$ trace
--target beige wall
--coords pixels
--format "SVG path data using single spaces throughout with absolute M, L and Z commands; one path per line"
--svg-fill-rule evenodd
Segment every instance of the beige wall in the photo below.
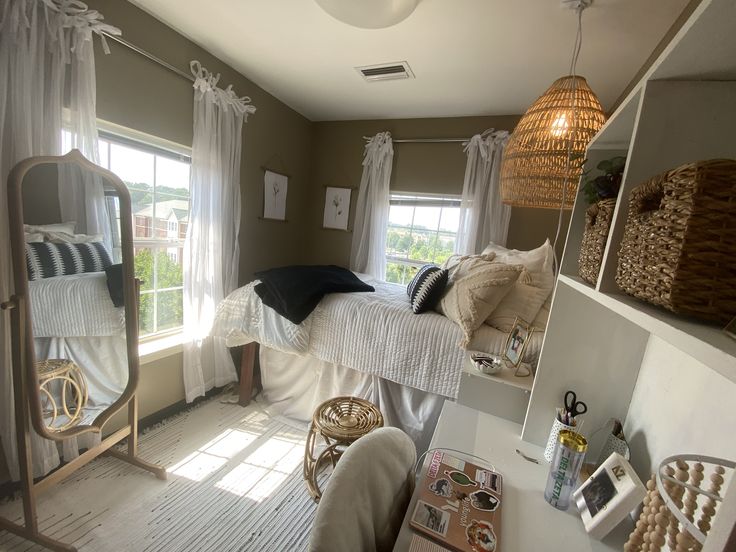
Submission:
M 188 71 L 190 60 L 196 59 L 212 72 L 221 74 L 219 85 L 223 87 L 231 84 L 240 96 L 249 96 L 257 109 L 244 126 L 240 185 L 243 203 L 240 232 L 240 283 L 252 280 L 252 272 L 274 266 L 306 262 L 305 248 L 307 239 L 302 230 L 306 225 L 307 213 L 304 208 L 309 196 L 309 159 L 312 123 L 282 103 L 237 72 L 190 41 L 128 2 L 121 0 L 88 0 L 89 7 L 100 11 L 107 22 L 122 29 L 124 38 L 181 69 Z M 109 39 L 111 55 L 105 56 L 96 38 L 97 114 L 98 118 L 191 147 L 193 127 L 193 94 L 192 83 Z M 181 353 L 142 366 L 139 393 L 140 416 L 144 417 L 184 399 Z M 288 223 L 273 223 L 257 219 L 262 212 L 263 190 L 262 165 L 290 174 L 287 209 Z
M 389 130 L 394 138 L 465 138 L 489 128 L 512 131 L 520 116 L 476 117 L 329 122 L 315 123 L 312 148 L 311 187 L 309 210 L 310 262 L 348 266 L 352 232 L 321 229 L 326 186 L 353 187 L 349 228 L 353 227 L 354 214 L 362 170 L 363 137 Z M 410 144 L 396 144 L 391 188 L 400 191 L 461 194 L 466 161 L 461 143 L 414 143 Z M 509 231 L 508 246 L 514 248 L 529 249 L 539 245 L 548 237 L 553 240 L 557 225 L 557 211 L 538 209 L 513 208 Z M 570 215 L 566 213 L 563 219 L 563 227 L 557 250 L 561 253 Z

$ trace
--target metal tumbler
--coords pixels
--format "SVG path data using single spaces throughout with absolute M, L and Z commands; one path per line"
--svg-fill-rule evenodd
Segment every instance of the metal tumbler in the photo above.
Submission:
M 548 503 L 560 510 L 567 510 L 570 503 L 570 498 L 576 484 L 588 445 L 586 439 L 578 433 L 568 430 L 562 430 L 559 434 L 552 460 L 544 496 Z

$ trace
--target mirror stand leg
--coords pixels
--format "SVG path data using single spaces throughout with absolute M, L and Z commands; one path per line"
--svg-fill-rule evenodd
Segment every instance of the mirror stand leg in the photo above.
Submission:
M 152 473 L 159 479 L 163 480 L 167 480 L 167 473 L 164 467 L 145 461 L 138 457 L 138 425 L 137 396 L 134 395 L 128 403 L 128 422 L 131 431 L 128 440 L 128 448 L 127 452 L 110 449 L 107 452 L 109 455 Z
M 24 517 L 24 525 L 16 524 L 5 518 L 0 517 L 0 528 L 28 540 L 39 544 L 56 552 L 77 552 L 76 547 L 56 540 L 39 533 L 36 505 L 36 490 L 33 479 L 32 454 L 30 437 L 31 429 L 29 417 L 26 373 L 22 368 L 24 364 L 24 352 L 20 344 L 24 343 L 24 339 L 14 339 L 12 355 L 13 363 L 13 382 L 16 442 L 18 451 L 18 458 Z M 25 313 L 24 308 L 21 303 L 17 308 L 13 308 L 11 314 L 14 327 L 19 329 L 20 338 L 24 337 L 23 328 Z

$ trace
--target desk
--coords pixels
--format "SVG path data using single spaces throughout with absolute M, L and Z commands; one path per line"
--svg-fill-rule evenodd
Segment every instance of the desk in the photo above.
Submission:
M 534 552 L 543 550 L 579 552 L 620 552 L 634 524 L 628 522 L 622 523 L 601 542 L 588 538 L 574 505 L 566 513 L 555 509 L 544 500 L 543 493 L 550 465 L 544 460 L 542 447 L 521 441 L 521 425 L 446 400 L 429 448 L 448 448 L 460 450 L 483 458 L 490 462 L 503 477 L 503 499 L 501 545 L 501 552 Z M 414 532 L 409 525 L 409 517 L 416 504 L 417 496 L 415 491 L 393 551 L 401 552 L 408 551 Z M 524 459 L 515 452 L 517 448 L 528 456 L 538 459 L 540 464 L 535 464 Z

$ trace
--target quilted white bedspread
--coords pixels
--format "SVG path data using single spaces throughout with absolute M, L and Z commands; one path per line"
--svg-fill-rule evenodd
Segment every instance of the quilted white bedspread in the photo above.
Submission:
M 462 332 L 456 324 L 438 313 L 430 312 L 419 315 L 413 313 L 404 287 L 367 278 L 362 278 L 376 288 L 375 293 L 344 293 L 327 295 L 305 321 L 298 325 L 293 324 L 262 303 L 253 289 L 257 281 L 233 292 L 219 305 L 212 334 L 224 337 L 228 346 L 235 346 L 254 341 L 283 352 L 313 356 L 324 361 L 341 365 L 431 393 L 456 398 L 465 354 L 458 344 L 462 338 Z M 476 333 L 468 349 L 499 353 L 506 343 L 506 334 L 484 324 Z M 527 361 L 536 362 L 541 344 L 541 335 L 533 335 L 527 347 Z
M 34 337 L 75 337 L 120 335 L 125 328 L 124 309 L 115 307 L 108 292 L 105 272 L 94 272 L 29 281 L 29 291 L 32 314 L 32 324 Z

